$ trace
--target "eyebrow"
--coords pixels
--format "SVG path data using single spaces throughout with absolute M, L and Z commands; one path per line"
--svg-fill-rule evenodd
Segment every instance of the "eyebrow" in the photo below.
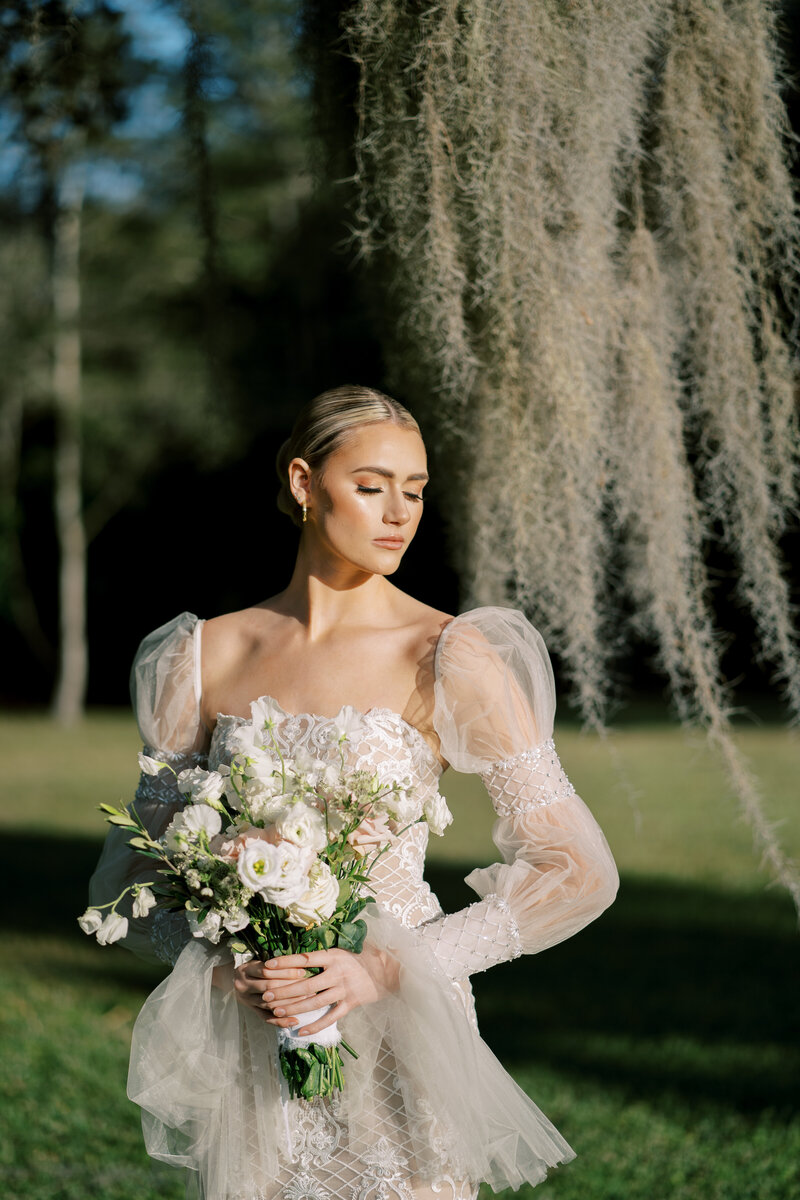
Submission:
M 361 472 L 370 472 L 391 479 L 395 478 L 394 472 L 379 466 L 361 466 L 350 473 L 355 474 Z M 428 474 L 423 472 L 410 475 L 407 477 L 406 482 L 419 480 L 426 481 L 430 480 Z

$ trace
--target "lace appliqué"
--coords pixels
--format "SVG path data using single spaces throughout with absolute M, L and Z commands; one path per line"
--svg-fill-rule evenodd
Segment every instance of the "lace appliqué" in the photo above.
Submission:
M 150 931 L 152 948 L 159 960 L 173 967 L 182 951 L 192 937 L 184 912 L 180 910 L 157 909 L 150 919 Z
M 575 790 L 563 769 L 552 738 L 509 758 L 495 762 L 481 776 L 498 816 L 508 816 L 549 804 L 574 794 Z

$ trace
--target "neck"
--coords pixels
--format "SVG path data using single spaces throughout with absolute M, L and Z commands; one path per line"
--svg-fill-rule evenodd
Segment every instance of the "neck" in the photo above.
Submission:
M 312 549 L 307 538 L 302 536 L 291 580 L 286 589 L 274 598 L 281 611 L 293 617 L 306 628 L 309 641 L 323 637 L 335 626 L 347 625 L 378 624 L 382 614 L 388 613 L 394 588 L 383 576 L 365 571 L 343 560 L 337 560 Z

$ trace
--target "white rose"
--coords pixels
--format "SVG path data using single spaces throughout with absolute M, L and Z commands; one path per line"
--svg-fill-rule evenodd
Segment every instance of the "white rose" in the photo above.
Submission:
M 214 910 L 207 910 L 202 921 L 198 920 L 198 913 L 193 910 L 187 910 L 186 914 L 193 938 L 205 938 L 213 944 L 218 944 L 222 935 L 222 915 Z
M 281 721 L 286 714 L 273 698 L 265 696 L 251 703 L 251 717 L 254 727 L 260 731 Z
M 142 918 L 146 917 L 151 909 L 156 906 L 157 902 L 155 895 L 147 885 L 141 887 L 134 899 L 132 912 L 133 918 Z
M 179 814 L 182 818 L 183 826 L 189 834 L 195 836 L 203 830 L 209 838 L 220 832 L 222 823 L 220 814 L 217 810 L 203 803 L 191 804 Z
M 139 752 L 138 756 L 138 760 L 141 771 L 148 775 L 154 776 L 158 774 L 162 768 L 166 766 L 167 764 L 144 754 L 143 752 Z
M 126 936 L 128 931 L 128 920 L 116 913 L 112 912 L 105 917 L 102 923 L 96 931 L 97 942 L 104 945 L 115 942 Z
M 104 921 L 101 911 L 95 908 L 88 908 L 78 919 L 79 925 L 83 932 L 90 935 L 96 933 Z
M 245 886 L 263 895 L 267 902 L 285 907 L 304 893 L 308 886 L 308 873 L 314 854 L 287 841 L 275 846 L 261 839 L 253 838 L 246 841 L 236 860 L 237 872 Z
M 309 875 L 309 887 L 299 899 L 287 905 L 287 919 L 293 924 L 302 926 L 317 925 L 331 916 L 337 905 L 339 893 L 339 883 L 326 863 L 319 860 L 312 865 Z
M 452 821 L 453 817 L 445 799 L 440 793 L 436 792 L 425 800 L 423 809 L 424 815 L 431 830 L 434 834 L 441 836 Z
M 226 931 L 232 934 L 234 934 L 245 928 L 249 923 L 249 916 L 245 908 L 237 908 L 223 918 L 223 924 Z
M 323 816 L 319 811 L 301 801 L 281 810 L 274 822 L 276 831 L 281 838 L 310 849 L 316 854 L 325 848 L 328 840 Z

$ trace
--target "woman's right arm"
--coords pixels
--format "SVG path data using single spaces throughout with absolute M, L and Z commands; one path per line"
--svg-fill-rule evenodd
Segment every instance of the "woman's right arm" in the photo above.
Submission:
M 158 839 L 185 802 L 177 787 L 176 777 L 181 770 L 204 763 L 209 739 L 200 714 L 200 683 L 199 664 L 201 621 L 192 613 L 183 613 L 144 638 L 134 659 L 130 679 L 132 703 L 146 755 L 168 764 L 155 776 L 142 772 L 132 806 L 152 837 Z M 90 905 L 108 904 L 116 899 L 129 885 L 157 880 L 157 863 L 147 860 L 128 845 L 131 833 L 117 826 L 111 826 L 99 861 L 89 885 Z M 117 911 L 128 919 L 128 933 L 119 943 L 147 960 L 174 964 L 190 935 L 183 911 L 156 910 L 144 918 L 133 918 L 130 894 L 119 905 Z

